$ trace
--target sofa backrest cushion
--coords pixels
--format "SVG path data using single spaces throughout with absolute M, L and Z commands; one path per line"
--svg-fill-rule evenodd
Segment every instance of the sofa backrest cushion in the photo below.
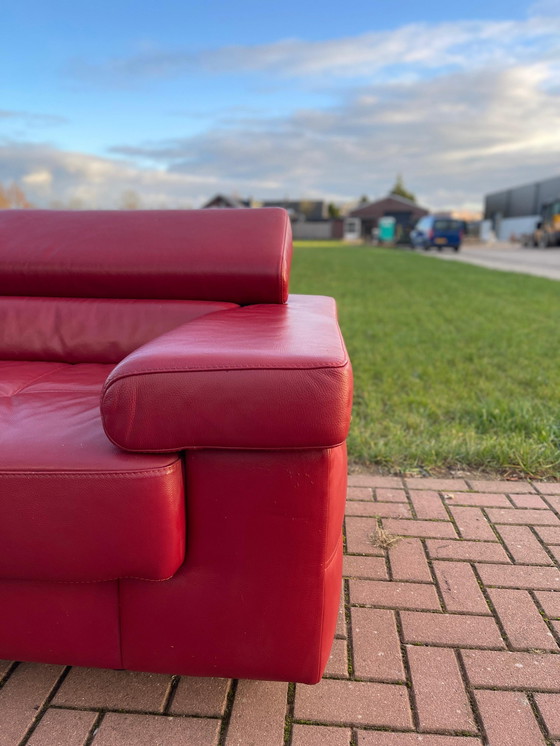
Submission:
M 0 210 L 0 295 L 17 296 L 200 300 L 230 302 L 243 305 L 258 303 L 284 303 L 287 299 L 292 247 L 290 221 L 285 210 L 279 208 L 229 209 L 155 211 L 88 211 Z
M 234 304 L 203 301 L 149 300 L 75 298 L 0 297 L 0 360 L 81 363 L 117 363 L 140 346 L 166 332 L 207 314 L 238 307 Z

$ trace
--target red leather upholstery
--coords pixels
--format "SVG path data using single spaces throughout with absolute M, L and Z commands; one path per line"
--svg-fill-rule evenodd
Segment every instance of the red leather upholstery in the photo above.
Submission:
M 261 305 L 229 310 L 204 317 L 161 336 L 134 352 L 116 367 L 105 384 L 101 406 L 105 430 L 113 442 L 123 448 L 138 451 L 166 451 L 193 448 L 320 448 L 341 444 L 347 436 L 352 394 L 352 380 L 350 364 L 337 324 L 333 299 L 311 296 L 291 296 L 288 305 Z
M 287 298 L 292 245 L 290 222 L 286 212 L 278 208 L 241 210 L 105 211 L 0 210 L 0 295 L 209 300 L 238 303 L 284 303 Z
M 0 381 L 0 658 L 122 668 L 182 674 L 273 679 L 314 683 L 322 676 L 334 634 L 340 591 L 342 554 L 341 531 L 346 485 L 346 448 L 352 389 L 351 371 L 331 299 L 293 296 L 286 305 L 291 254 L 290 224 L 284 210 L 83 212 L 0 211 Z
M 0 578 L 36 580 L 92 581 L 131 576 L 156 580 L 170 577 L 183 561 L 185 545 L 184 491 L 181 459 L 176 455 L 131 455 L 119 450 L 108 441 L 102 430 L 99 411 L 99 393 L 110 367 L 99 365 L 72 365 L 45 363 L 3 362 L 0 366 Z
M 333 449 L 292 452 L 194 451 L 187 455 L 188 550 L 185 564 L 169 582 L 151 583 L 129 580 L 119 583 L 124 667 L 131 669 L 209 676 L 274 679 L 317 683 L 328 659 L 334 634 L 340 595 L 342 551 L 341 531 L 346 489 L 346 450 L 343 446 Z
M 164 333 L 203 315 L 229 308 L 236 308 L 235 304 L 200 301 L 105 299 L 77 298 L 0 297 L 0 360 L 33 360 L 75 363 L 117 363 L 138 347 Z
M 4 580 L 0 579 L 0 659 L 114 668 L 122 668 L 121 648 L 120 644 L 119 585 L 118 581 L 100 583 L 64 583 L 60 582 Z

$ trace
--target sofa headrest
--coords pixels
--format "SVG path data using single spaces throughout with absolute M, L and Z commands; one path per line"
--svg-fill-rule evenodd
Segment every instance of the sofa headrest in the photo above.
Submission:
M 292 247 L 290 220 L 285 210 L 278 208 L 234 209 L 127 211 L 0 210 L 0 295 L 67 297 L 205 300 L 233 302 L 243 305 L 257 303 L 284 303 L 287 299 Z

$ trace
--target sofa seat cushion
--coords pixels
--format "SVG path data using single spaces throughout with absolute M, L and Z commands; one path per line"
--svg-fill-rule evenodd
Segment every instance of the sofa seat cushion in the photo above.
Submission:
M 99 409 L 100 390 L 112 366 L 99 364 L 79 364 L 7 361 L 0 364 L 0 578 L 88 582 L 128 577 L 162 581 L 174 574 L 184 559 L 185 543 L 184 489 L 182 461 L 177 453 L 158 455 L 125 453 L 110 443 L 102 428 Z

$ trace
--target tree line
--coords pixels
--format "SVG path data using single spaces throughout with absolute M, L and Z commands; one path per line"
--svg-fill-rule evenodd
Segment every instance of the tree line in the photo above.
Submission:
M 27 197 L 22 188 L 14 181 L 6 187 L 0 182 L 0 209 L 21 208 L 31 208 L 36 207 Z M 134 210 L 142 208 L 142 201 L 138 193 L 131 189 L 126 189 L 121 194 L 117 209 Z M 416 203 L 416 196 L 404 186 L 402 177 L 399 173 L 395 184 L 390 194 L 402 196 Z M 54 209 L 84 209 L 84 204 L 79 198 L 74 197 L 66 205 L 58 200 L 53 201 L 50 206 Z M 341 216 L 341 208 L 331 201 L 327 206 L 329 218 L 337 218 Z M 369 203 L 369 198 L 364 194 L 359 201 L 359 207 Z
M 22 189 L 16 182 L 12 182 L 11 184 L 5 187 L 0 183 L 0 209 L 17 208 L 32 208 L 34 205 L 30 202 Z

